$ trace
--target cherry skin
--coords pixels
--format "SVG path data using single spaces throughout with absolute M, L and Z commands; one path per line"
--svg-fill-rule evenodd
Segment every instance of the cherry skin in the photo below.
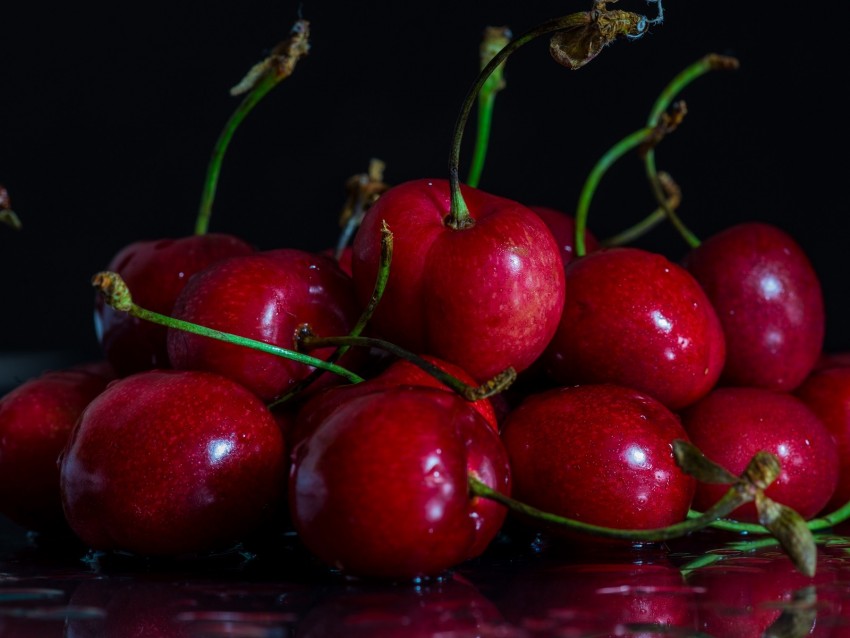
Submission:
M 673 455 L 672 444 L 676 439 L 689 440 L 676 415 L 654 398 L 633 389 L 609 384 L 594 384 L 551 389 L 528 397 L 508 415 L 502 427 L 502 437 L 511 463 L 514 497 L 539 509 L 592 524 L 623 529 L 644 529 L 662 527 L 685 520 L 694 493 L 695 481 L 679 469 Z
M 760 387 L 777 390 L 793 390 L 813 368 L 821 353 L 825 330 L 825 319 L 822 289 L 817 275 L 809 259 L 797 242 L 784 231 L 770 224 L 751 222 L 734 225 L 707 239 L 687 255 L 684 264 L 704 288 L 722 323 L 727 345 L 727 357 L 720 381 L 724 385 Z
M 559 246 L 561 258 L 565 267 L 576 258 L 575 249 L 575 242 L 576 234 L 574 217 L 557 209 L 546 206 L 534 205 L 528 207 L 542 218 L 554 236 Z M 585 230 L 585 252 L 591 252 L 601 247 L 597 238 L 590 232 Z
M 468 496 L 469 472 L 497 491 L 510 494 L 510 470 L 504 449 L 495 431 L 464 399 L 438 389 L 422 387 L 395 387 L 353 398 L 331 411 L 310 436 L 299 441 L 291 454 L 289 501 L 292 523 L 304 545 L 326 564 L 350 576 L 371 579 L 402 580 L 439 575 L 466 560 L 481 554 L 498 532 L 507 511 L 493 501 Z
M 839 460 L 839 476 L 836 490 L 824 509 L 830 512 L 850 502 L 850 366 L 825 367 L 809 375 L 806 379 L 794 392 L 821 420 L 834 437 L 837 445 Z
M 375 334 L 412 351 L 428 353 L 464 367 L 476 380 L 483 381 L 511 366 L 518 372 L 530 366 L 543 350 L 555 331 L 564 301 L 563 268 L 557 243 L 543 221 L 528 208 L 515 202 L 471 188 L 461 188 L 474 225 L 456 230 L 446 225 L 451 203 L 448 181 L 423 179 L 407 182 L 390 188 L 369 208 L 353 241 L 352 272 L 360 301 L 364 305 L 372 293 L 380 258 L 381 226 L 385 221 L 394 236 L 393 260 L 387 287 L 370 325 Z
M 725 344 L 721 326 L 713 307 L 697 282 L 689 273 L 660 254 L 632 247 L 598 250 L 572 262 L 565 269 L 568 295 L 558 329 L 540 362 L 546 375 L 559 384 L 611 383 L 635 388 L 651 395 L 673 410 L 686 406 L 708 393 L 716 384 L 724 364 Z
M 210 233 L 179 238 L 135 242 L 123 248 L 111 260 L 107 269 L 118 273 L 128 285 L 136 303 L 149 310 L 170 316 L 176 297 L 192 275 L 215 261 L 230 256 L 250 254 L 255 250 L 242 240 L 231 235 Z M 104 302 L 102 295 L 97 295 L 95 303 L 95 323 L 97 335 L 105 355 L 121 376 L 148 369 L 170 367 L 166 344 L 166 328 L 114 310 Z
M 199 371 L 157 370 L 143 372 L 115 381 L 84 409 L 60 460 L 60 487 L 66 519 L 74 532 L 89 547 L 96 550 L 119 550 L 143 556 L 183 556 L 225 549 L 244 539 L 274 514 L 285 494 L 285 454 L 283 437 L 274 416 L 252 392 L 226 377 Z
M 60 496 L 57 460 L 66 443 L 77 419 L 84 409 L 106 386 L 114 377 L 114 372 L 97 364 L 48 371 L 21 384 L 0 399 L 0 512 L 11 520 L 31 531 L 50 533 L 67 530 Z
M 222 260 L 197 273 L 180 294 L 174 304 L 173 317 L 293 350 L 298 348 L 296 338 L 299 326 L 307 323 L 316 334 L 331 336 L 348 334 L 360 315 L 350 278 L 344 274 L 332 258 L 294 249 L 278 249 Z M 313 367 L 288 359 L 257 351 L 248 347 L 226 343 L 172 328 L 168 332 L 168 354 L 173 368 L 205 370 L 230 377 L 249 388 L 266 401 L 272 400 L 313 371 Z M 325 348 L 309 352 L 313 356 L 324 359 L 335 349 Z
M 799 398 L 787 393 L 752 387 L 720 387 L 681 413 L 682 422 L 692 441 L 707 458 L 739 476 L 757 451 L 765 450 L 777 456 L 781 466 L 781 475 L 766 489 L 765 494 L 774 500 L 795 510 L 807 520 L 822 511 L 836 489 L 839 472 L 838 450 L 835 439 L 820 419 Z M 728 489 L 727 485 L 699 483 L 694 499 L 694 509 L 705 510 L 719 500 Z M 730 517 L 749 522 L 757 522 L 758 518 L 754 505 L 748 502 L 735 510 Z

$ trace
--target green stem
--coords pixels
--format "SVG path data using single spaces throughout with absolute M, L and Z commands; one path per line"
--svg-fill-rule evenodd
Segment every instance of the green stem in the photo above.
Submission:
M 650 139 L 655 133 L 655 127 L 647 127 L 634 132 L 621 140 L 609 149 L 596 163 L 586 179 L 579 197 L 575 218 L 575 257 L 580 257 L 586 254 L 585 236 L 590 203 L 601 179 L 610 167 L 621 157 Z
M 295 351 L 252 339 L 206 327 L 151 311 L 137 305 L 133 302 L 128 288 L 122 278 L 116 273 L 105 271 L 94 275 L 92 283 L 104 296 L 108 305 L 121 312 L 126 312 L 132 316 L 152 323 L 256 350 L 298 362 L 334 373 L 354 383 L 363 381 L 362 377 L 338 365 Z
M 486 158 L 492 126 L 492 119 L 496 95 L 505 87 L 504 76 L 504 65 L 500 65 L 484 83 L 478 96 L 477 131 L 472 163 L 467 180 L 469 186 L 478 187 Z M 508 28 L 487 27 L 481 47 L 481 66 L 483 70 L 495 54 L 509 42 L 512 34 Z
M 243 100 L 228 120 L 220 134 L 214 147 L 209 163 L 203 188 L 200 206 L 195 228 L 195 234 L 202 235 L 207 233 L 213 205 L 224 156 L 236 130 L 246 117 L 261 100 L 267 94 L 278 84 L 278 79 L 272 75 L 268 75 L 261 80 Z
M 473 105 L 486 81 L 507 59 L 513 53 L 524 45 L 540 36 L 562 30 L 590 24 L 592 17 L 589 12 L 578 12 L 567 16 L 548 21 L 518 36 L 501 49 L 479 73 L 464 100 L 453 130 L 449 162 L 449 176 L 451 195 L 450 211 L 447 226 L 456 229 L 464 229 L 474 224 L 460 190 L 459 167 L 460 151 L 464 129 Z
M 216 192 L 224 156 L 236 130 L 245 118 L 262 99 L 266 95 L 283 80 L 291 75 L 298 60 L 309 51 L 309 23 L 305 20 L 298 20 L 292 28 L 290 37 L 277 45 L 266 59 L 253 67 L 239 85 L 230 90 L 232 94 L 248 91 L 241 103 L 227 121 L 216 142 L 209 163 L 203 187 L 199 211 L 195 227 L 195 234 L 202 235 L 207 233 L 214 199 Z
M 647 122 L 647 126 L 656 127 L 660 122 L 662 117 L 678 94 L 693 81 L 712 70 L 733 70 L 739 68 L 739 61 L 735 58 L 713 54 L 708 54 L 696 62 L 690 65 L 674 77 L 661 93 L 652 107 Z M 699 238 L 687 228 L 678 215 L 667 203 L 662 187 L 659 181 L 655 158 L 654 146 L 644 152 L 645 171 L 651 186 L 653 194 L 668 218 L 688 245 L 692 248 L 699 246 L 700 242 Z
M 471 474 L 467 477 L 472 496 L 488 498 L 505 506 L 516 513 L 552 525 L 591 535 L 641 542 L 656 542 L 681 537 L 704 528 L 716 520 L 725 516 L 748 500 L 747 496 L 734 487 L 728 490 L 724 496 L 708 510 L 698 517 L 690 518 L 663 528 L 643 529 L 622 529 L 593 525 L 540 510 L 498 492 L 488 486 L 476 477 Z
M 806 525 L 810 531 L 814 532 L 830 528 L 849 519 L 850 519 L 850 501 L 832 513 L 806 521 Z M 710 527 L 727 531 L 750 534 L 770 534 L 769 530 L 760 524 L 749 523 L 733 520 L 726 519 L 715 521 Z M 700 513 L 692 510 L 687 515 L 694 518 L 701 516 Z
M 644 235 L 649 231 L 667 218 L 664 208 L 658 207 L 654 211 L 632 226 L 614 235 L 601 240 L 600 244 L 604 247 L 622 246 L 633 242 Z
M 338 336 L 324 337 L 307 334 L 301 337 L 300 345 L 306 349 L 345 345 L 357 347 L 377 348 L 404 359 L 416 365 L 436 378 L 469 401 L 475 401 L 492 396 L 506 389 L 516 379 L 516 373 L 513 368 L 509 368 L 495 377 L 476 387 L 469 385 L 430 362 L 417 355 L 394 344 L 381 339 L 368 337 Z
M 362 333 L 374 313 L 385 290 L 389 275 L 392 258 L 393 244 L 392 234 L 387 225 L 383 224 L 382 230 L 381 255 L 378 272 L 370 301 L 362 313 L 354 327 L 349 334 L 350 337 L 357 337 Z M 317 369 L 298 383 L 285 394 L 268 406 L 275 407 L 292 399 L 324 373 Z M 339 347 L 327 358 L 328 362 L 335 363 L 352 346 L 344 345 Z

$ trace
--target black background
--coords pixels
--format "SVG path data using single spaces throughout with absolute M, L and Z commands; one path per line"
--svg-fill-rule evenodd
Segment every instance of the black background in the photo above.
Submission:
M 479 38 L 486 25 L 506 25 L 518 34 L 549 18 L 588 9 L 590 2 L 343 2 L 243 0 L 227 3 L 189 2 L 120 4 L 104 11 L 74 3 L 5 5 L 0 43 L 0 176 L 25 227 L 18 233 L 0 225 L 0 353 L 58 349 L 95 357 L 90 279 L 122 246 L 135 240 L 191 234 L 210 151 L 220 131 L 239 101 L 227 91 L 286 34 L 300 14 L 312 24 L 311 51 L 289 78 L 261 102 L 237 132 L 225 159 L 210 230 L 239 234 L 260 247 L 323 248 L 335 243 L 346 178 L 364 171 L 372 156 L 385 160 L 388 183 L 423 177 L 446 177 L 451 130 L 464 97 L 477 72 Z M 507 87 L 497 99 L 490 153 L 480 188 L 531 204 L 547 204 L 572 212 L 589 169 L 614 142 L 642 126 L 659 91 L 683 68 L 710 52 L 737 56 L 741 69 L 704 75 L 682 93 L 689 111 L 682 126 L 657 149 L 658 167 L 671 173 L 684 191 L 680 214 L 701 238 L 735 222 L 757 219 L 774 222 L 792 233 L 809 255 L 823 283 L 828 312 L 827 349 L 850 349 L 850 306 L 845 302 L 848 222 L 846 55 L 840 14 L 831 15 L 815 4 L 784 5 L 735 1 L 668 0 L 665 22 L 637 41 L 619 40 L 583 70 L 569 71 L 551 61 L 544 38 L 522 48 L 507 62 Z M 644 217 L 654 206 L 639 160 L 633 154 L 620 161 L 604 178 L 591 207 L 589 227 L 602 238 Z M 678 260 L 686 251 L 685 243 L 666 225 L 639 242 Z M 475 120 L 467 128 L 460 174 L 468 170 Z M 624 0 L 615 7 L 655 15 L 655 6 Z

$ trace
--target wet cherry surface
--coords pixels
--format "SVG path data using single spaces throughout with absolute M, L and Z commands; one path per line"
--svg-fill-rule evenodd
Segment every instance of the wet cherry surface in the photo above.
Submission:
M 346 580 L 312 560 L 291 534 L 261 539 L 228 553 L 180 562 L 144 561 L 123 555 L 88 555 L 84 548 L 46 542 L 5 521 L 0 522 L 0 634 L 3 638 L 156 636 L 161 637 L 203 637 L 224 636 L 276 638 L 332 636 L 374 637 L 476 637 L 509 638 L 627 636 L 632 637 L 688 636 L 725 638 L 775 636 L 850 636 L 850 537 L 838 535 L 842 528 L 819 538 L 818 569 L 813 579 L 801 575 L 778 547 L 763 537 L 744 537 L 712 530 L 662 545 L 623 546 L 541 537 L 512 520 L 484 555 L 437 579 L 425 582 L 381 583 Z

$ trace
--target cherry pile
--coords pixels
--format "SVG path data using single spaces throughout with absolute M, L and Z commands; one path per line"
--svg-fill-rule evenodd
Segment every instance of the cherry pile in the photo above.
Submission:
M 257 536 L 293 532 L 318 561 L 349 576 L 397 580 L 436 576 L 484 553 L 514 513 L 518 523 L 575 543 L 615 537 L 623 542 L 661 541 L 709 526 L 775 535 L 803 571 L 813 573 L 813 532 L 842 522 L 850 495 L 850 358 L 824 352 L 824 293 L 811 263 L 793 237 L 774 225 L 744 221 L 700 242 L 677 218 L 677 190 L 669 175 L 656 169 L 654 149 L 683 119 L 686 109 L 666 95 L 645 127 L 614 148 L 611 158 L 638 148 L 660 205 L 652 219 L 675 223 L 692 248 L 681 264 L 617 238 L 603 241 L 587 229 L 587 209 L 595 176 L 574 215 L 479 190 L 476 177 L 461 183 L 458 170 L 460 138 L 472 105 L 483 91 L 498 92 L 501 64 L 526 41 L 549 34 L 554 59 L 578 70 L 620 36 L 637 38 L 663 15 L 650 19 L 595 2 L 592 10 L 557 18 L 513 39 L 502 32 L 464 103 L 453 140 L 449 175 L 384 185 L 379 167 L 351 182 L 347 232 L 320 254 L 289 246 L 261 249 L 233 235 L 206 232 L 220 159 L 239 122 L 308 52 L 309 25 L 303 21 L 236 89 L 246 96 L 216 146 L 195 234 L 127 245 L 94 278 L 96 328 L 104 360 L 44 373 L 0 397 L 0 513 L 39 534 L 72 536 L 90 550 L 162 557 L 200 556 L 233 548 Z M 676 80 L 678 89 L 708 70 L 735 67 L 735 60 L 709 55 Z

